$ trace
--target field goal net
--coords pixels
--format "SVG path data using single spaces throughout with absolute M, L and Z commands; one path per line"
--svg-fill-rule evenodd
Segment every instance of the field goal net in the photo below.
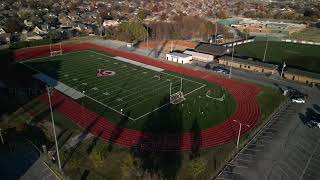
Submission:
M 178 104 L 184 101 L 185 99 L 186 101 L 186 99 L 182 91 L 182 79 L 181 77 L 180 87 L 179 91 L 174 93 L 172 93 L 172 83 L 170 83 L 170 103 L 173 104 Z
M 62 46 L 60 42 L 58 45 L 54 45 L 50 44 L 50 56 L 52 57 L 53 56 L 62 55 Z

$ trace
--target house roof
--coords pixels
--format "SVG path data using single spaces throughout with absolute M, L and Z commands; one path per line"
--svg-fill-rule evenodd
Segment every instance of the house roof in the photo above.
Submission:
M 213 55 L 217 55 L 221 56 L 222 55 L 227 54 L 227 48 L 223 46 L 219 45 L 212 44 L 206 43 L 198 43 L 200 44 L 196 47 L 195 48 L 196 51 L 209 54 Z

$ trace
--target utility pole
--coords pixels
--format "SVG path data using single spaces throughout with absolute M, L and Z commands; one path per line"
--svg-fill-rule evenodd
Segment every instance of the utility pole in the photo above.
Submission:
M 147 26 L 147 56 L 149 56 L 149 46 L 148 42 L 149 30 L 148 23 Z
M 2 129 L 0 127 L 0 136 L 2 144 L 4 144 L 4 142 L 2 134 Z
M 82 99 L 81 104 L 82 108 L 81 106 L 82 112 L 82 122 L 81 122 L 83 126 L 84 129 L 85 127 L 84 123 L 85 121 L 85 115 L 84 110 L 83 101 Z M 85 96 L 85 90 L 82 91 Z
M 52 89 L 48 86 L 47 87 L 47 93 L 49 101 L 50 110 L 52 123 L 54 136 L 55 142 L 56 151 L 57 155 L 59 169 L 60 171 L 62 170 L 61 165 L 60 159 L 59 150 L 57 139 L 56 133 L 54 120 L 53 115 L 52 105 L 51 101 L 51 97 L 50 93 Z
M 216 22 L 215 27 L 215 44 L 217 44 L 217 35 L 218 29 L 217 16 L 215 16 L 215 24 Z
M 269 36 L 267 34 L 267 40 L 265 49 L 264 53 L 263 62 L 265 62 L 266 55 L 268 47 L 269 40 Z
M 235 38 L 235 34 L 233 37 L 233 41 L 232 45 L 233 45 L 232 51 L 232 55 L 230 67 L 229 77 L 231 80 L 232 68 L 232 64 L 234 57 L 234 48 Z
M 247 125 L 245 126 L 250 127 L 250 125 L 246 124 L 244 124 L 236 120 L 232 120 L 235 122 L 239 124 L 239 128 L 237 142 L 237 150 L 239 147 L 240 137 L 241 135 L 242 125 Z
M 284 69 L 286 66 L 285 62 L 284 61 L 283 66 L 281 72 L 281 76 L 280 74 L 281 78 L 283 77 Z

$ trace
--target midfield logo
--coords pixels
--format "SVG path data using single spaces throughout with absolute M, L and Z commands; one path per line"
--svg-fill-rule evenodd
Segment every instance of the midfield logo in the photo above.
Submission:
M 103 69 L 97 69 L 97 77 L 104 77 L 111 76 L 115 75 L 115 72 L 113 71 L 111 71 Z

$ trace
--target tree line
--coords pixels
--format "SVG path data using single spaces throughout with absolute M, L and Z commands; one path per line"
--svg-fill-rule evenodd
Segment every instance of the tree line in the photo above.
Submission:
M 221 25 L 218 24 L 218 26 L 207 20 L 196 16 L 176 16 L 172 22 L 167 22 L 163 21 L 159 22 L 154 22 L 147 24 L 142 23 L 142 20 L 138 20 L 133 22 L 123 22 L 117 27 L 110 27 L 106 29 L 106 38 L 111 39 L 115 39 L 128 42 L 139 41 L 144 41 L 147 37 L 152 40 L 182 39 L 185 40 L 189 39 L 198 40 L 208 40 L 211 36 L 215 34 L 217 27 L 217 32 L 221 34 L 227 34 L 227 29 Z

